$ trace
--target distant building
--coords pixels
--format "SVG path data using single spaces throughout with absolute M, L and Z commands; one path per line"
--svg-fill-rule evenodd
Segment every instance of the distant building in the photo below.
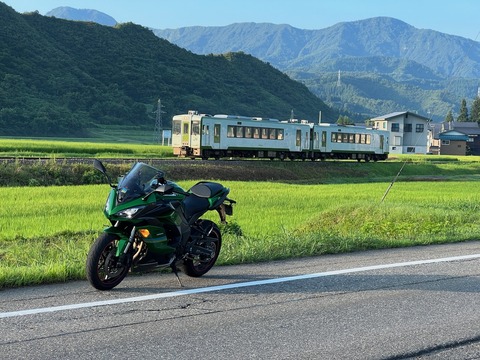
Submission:
M 388 130 L 390 133 L 389 146 L 390 144 L 390 154 L 426 154 L 428 150 L 428 132 L 429 118 L 406 111 L 404 112 L 396 112 L 370 119 L 374 127 L 383 130 Z
M 432 154 L 451 155 L 480 155 L 480 128 L 477 122 L 445 122 L 439 123 L 431 124 L 429 138 L 429 150 Z
M 440 146 L 439 155 L 467 155 L 467 142 L 469 138 L 465 133 L 454 130 L 450 130 L 443 132 L 439 133 Z

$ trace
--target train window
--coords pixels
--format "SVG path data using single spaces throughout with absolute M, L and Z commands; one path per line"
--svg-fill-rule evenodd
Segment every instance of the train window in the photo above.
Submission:
M 193 121 L 192 124 L 192 130 L 191 128 L 192 135 L 199 135 L 200 132 L 199 121 Z
M 253 128 L 253 137 L 256 139 L 260 138 L 260 129 L 258 128 Z
M 268 129 L 266 128 L 262 128 L 261 131 L 261 138 L 264 139 L 268 139 Z
M 331 136 L 331 142 L 336 142 L 336 133 L 333 133 L 332 131 Z
M 183 125 L 183 134 L 189 134 L 189 127 L 190 123 L 188 122 L 184 122 Z
M 252 138 L 253 134 L 252 129 L 251 127 L 245 127 L 245 138 Z
M 202 131 L 203 135 L 209 135 L 209 126 L 207 125 L 203 125 L 203 127 Z
M 269 137 L 270 139 L 275 140 L 276 138 L 276 130 L 278 129 L 270 129 L 270 133 Z
M 355 134 L 355 143 L 359 144 L 360 142 L 360 134 Z
M 349 134 L 344 133 L 342 138 L 342 142 L 344 143 L 348 143 L 348 136 Z
M 322 131 L 322 145 L 320 146 L 325 147 L 326 145 L 326 131 Z
M 355 141 L 355 134 L 349 134 L 349 143 L 354 143 Z
M 366 144 L 371 144 L 371 136 L 372 135 L 368 134 L 366 136 Z
M 360 138 L 360 142 L 361 144 L 365 144 L 366 142 L 366 136 L 365 134 L 361 134 Z
M 284 136 L 284 129 L 277 129 L 277 139 L 279 140 L 283 140 Z
M 173 134 L 178 135 L 180 135 L 181 131 L 181 121 L 179 120 L 175 120 L 174 119 L 172 128 Z
M 238 138 L 243 138 L 244 136 L 244 127 L 242 126 L 237 126 L 236 128 L 236 132 L 235 136 Z
M 234 137 L 235 131 L 234 126 L 229 125 L 227 128 L 227 137 Z

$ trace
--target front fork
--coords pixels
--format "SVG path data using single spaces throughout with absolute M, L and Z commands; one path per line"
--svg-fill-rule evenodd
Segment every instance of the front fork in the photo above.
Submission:
M 116 257 L 118 257 L 121 264 L 124 265 L 128 265 L 129 261 L 128 256 L 129 251 L 131 248 L 135 240 L 136 230 L 137 230 L 134 225 L 132 229 L 128 238 L 127 238 L 122 230 L 117 227 L 118 223 L 114 224 L 114 225 L 104 229 L 104 232 L 116 235 L 119 239 L 118 240 L 116 251 Z
M 127 265 L 129 261 L 129 251 L 131 248 L 135 239 L 136 231 L 137 230 L 135 226 L 133 226 L 130 235 L 128 239 L 122 238 L 120 239 L 118 244 L 116 256 L 120 257 L 119 258 L 120 263 L 124 265 Z

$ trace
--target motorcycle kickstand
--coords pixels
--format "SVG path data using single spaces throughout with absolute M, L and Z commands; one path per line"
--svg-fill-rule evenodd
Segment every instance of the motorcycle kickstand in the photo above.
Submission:
M 182 283 L 178 274 L 178 270 L 175 262 L 176 261 L 172 262 L 171 266 L 172 270 L 175 275 L 180 286 L 182 288 L 184 287 Z

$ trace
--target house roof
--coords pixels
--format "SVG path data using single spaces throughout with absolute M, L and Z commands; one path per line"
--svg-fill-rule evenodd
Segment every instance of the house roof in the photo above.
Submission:
M 403 116 L 408 117 L 408 115 L 411 115 L 417 118 L 422 119 L 426 121 L 430 121 L 430 119 L 426 117 L 407 111 L 402 111 L 404 112 L 394 112 L 371 119 L 372 120 L 387 120 L 387 121 L 393 118 L 400 117 L 398 116 Z
M 470 138 L 469 137 L 468 135 L 462 132 L 455 130 L 451 130 L 444 132 L 440 133 L 438 137 L 439 137 L 440 140 L 462 141 L 466 141 Z
M 451 129 L 457 130 L 464 133 L 468 135 L 479 135 L 480 133 L 480 128 L 477 122 L 453 122 Z

